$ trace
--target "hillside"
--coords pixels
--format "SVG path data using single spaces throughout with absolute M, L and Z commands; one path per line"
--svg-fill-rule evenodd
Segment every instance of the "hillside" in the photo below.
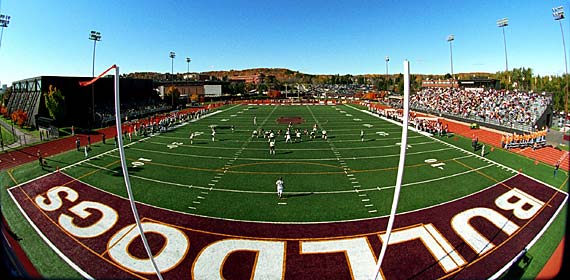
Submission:
M 222 80 L 234 76 L 247 76 L 259 74 L 266 76 L 274 76 L 277 81 L 284 82 L 317 83 L 325 83 L 333 77 L 362 78 L 372 79 L 384 77 L 386 75 L 374 73 L 374 74 L 345 75 L 321 74 L 308 74 L 297 71 L 284 68 L 253 68 L 238 70 L 223 70 L 209 71 L 198 73 L 190 73 L 215 77 L 217 79 Z M 170 73 L 146 72 L 135 72 L 124 75 L 127 77 L 134 78 L 141 78 L 159 80 L 170 79 Z M 458 73 L 454 75 L 460 79 L 465 79 L 477 77 L 480 78 L 491 78 L 496 75 L 492 73 L 474 72 L 470 73 Z M 412 74 L 417 79 L 422 80 L 426 78 L 435 79 L 443 79 L 445 75 L 419 74 Z M 175 73 L 175 79 L 182 79 L 185 73 Z M 392 78 L 399 76 L 399 73 L 388 75 Z

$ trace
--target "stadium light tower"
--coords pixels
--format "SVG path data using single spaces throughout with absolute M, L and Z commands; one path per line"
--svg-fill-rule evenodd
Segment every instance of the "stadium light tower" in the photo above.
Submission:
M 388 89 L 388 72 L 389 74 L 388 68 L 388 64 L 390 59 L 389 56 L 387 56 L 385 57 L 386 67 L 386 92 Z
M 452 46 L 452 42 L 454 41 L 454 35 L 452 34 L 447 37 L 447 41 L 449 42 L 450 46 L 450 57 L 451 73 L 452 79 L 454 79 L 453 64 Z
M 189 63 L 191 62 L 191 58 L 189 57 L 186 58 L 187 66 L 187 70 L 186 83 L 186 87 L 187 93 L 186 91 L 187 97 L 187 103 L 188 105 L 189 98 L 189 94 L 190 92 L 188 87 L 189 71 Z
M 94 77 L 94 73 L 95 55 L 96 43 L 101 40 L 101 33 L 93 30 L 90 33 L 89 40 L 92 40 L 94 43 L 92 59 L 92 77 Z M 91 107 L 92 113 L 91 120 L 94 125 L 95 122 L 95 118 L 94 97 L 94 84 L 92 84 L 91 87 Z
M 565 98 L 564 119 L 564 125 L 566 125 L 568 117 L 568 74 L 567 59 L 565 43 L 564 34 L 561 20 L 565 18 L 564 14 L 564 10 L 563 6 L 558 6 L 560 7 L 552 8 L 553 16 L 554 20 L 559 22 L 562 38 L 563 47 L 564 55 L 566 83 L 565 92 Z
M 508 64 L 507 53 L 506 38 L 505 34 L 504 27 L 508 26 L 508 18 L 504 18 L 496 21 L 498 27 L 502 29 L 503 37 L 504 41 L 504 45 L 505 59 L 506 70 L 508 73 Z
M 189 63 L 191 62 L 191 58 L 189 57 L 186 58 L 187 66 L 187 74 L 189 74 Z
M 176 55 L 175 52 L 171 51 L 169 54 L 169 56 L 171 59 L 171 83 L 172 89 L 171 87 L 172 103 L 172 107 L 174 107 L 174 90 L 173 92 L 174 87 L 174 83 L 173 78 L 174 80 L 173 71 L 173 59 L 174 59 Z
M 0 34 L 0 48 L 1 46 L 2 39 L 3 35 L 3 32 L 4 28 L 8 27 L 9 22 L 11 17 L 7 15 L 1 14 L 0 15 L 0 25 L 1 29 Z

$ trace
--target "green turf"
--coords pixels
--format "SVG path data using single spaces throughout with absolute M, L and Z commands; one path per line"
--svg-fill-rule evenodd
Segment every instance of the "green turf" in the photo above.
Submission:
M 2 141 L 4 145 L 8 145 L 14 143 L 14 138 L 13 134 L 2 126 L 0 126 L 0 130 Z
M 177 211 L 206 216 L 255 221 L 296 222 L 310 222 L 352 220 L 387 215 L 390 209 L 399 159 L 401 127 L 357 110 L 358 106 L 232 106 L 223 107 L 221 112 L 166 133 L 147 138 L 135 137 L 126 149 L 133 192 L 138 201 Z M 507 170 L 496 164 L 484 161 L 470 152 L 470 140 L 460 137 L 441 137 L 429 138 L 410 131 L 401 196 L 398 212 L 411 211 L 465 196 L 513 176 L 517 170 L 565 191 L 569 188 L 563 184 L 567 174 L 561 171 L 554 179 L 551 166 L 540 164 L 516 154 L 498 149 L 489 152 L 486 157 L 513 169 Z M 91 156 L 102 155 L 63 171 L 73 177 L 104 190 L 126 197 L 118 154 L 112 144 L 99 144 L 94 145 Z M 275 121 L 280 117 L 301 117 L 305 122 L 292 127 L 310 131 L 315 123 L 328 131 L 328 141 L 322 140 L 320 133 L 315 140 L 303 134 L 302 141 L 286 144 L 282 135 L 277 136 L 276 155 L 269 155 L 267 139 L 252 137 L 252 131 L 259 126 L 267 130 L 285 130 L 288 126 Z M 15 208 L 12 200 L 2 195 L 3 211 L 17 234 L 30 235 L 33 241 L 22 244 L 42 273 L 53 276 L 58 270 L 41 263 L 41 250 L 49 251 L 33 232 Z M 538 244 L 548 249 L 535 254 L 535 263 L 544 262 L 558 243 L 566 222 L 558 218 Z M 11 177 L 3 170 L 2 181 L 4 189 L 8 186 L 23 182 L 45 173 L 34 162 L 14 169 Z M 64 167 L 84 159 L 83 153 L 72 151 L 48 158 L 51 170 Z M 275 180 L 281 176 L 285 179 L 285 199 L 278 200 L 275 193 Z M 360 193 L 366 193 L 373 207 L 365 207 L 358 197 Z M 54 266 L 65 268 L 63 275 L 74 275 L 62 261 Z M 192 202 L 205 191 L 208 197 L 198 205 Z M 211 125 L 216 127 L 215 142 L 211 138 Z M 191 145 L 189 138 L 190 132 L 198 133 Z M 145 164 L 134 168 L 132 163 L 139 161 Z M 360 138 L 360 130 L 365 130 L 364 142 Z M 526 272 L 536 276 L 538 270 L 532 266 L 533 272 Z M 253 117 L 257 117 L 257 126 L 253 125 Z M 378 211 L 370 214 L 370 208 Z

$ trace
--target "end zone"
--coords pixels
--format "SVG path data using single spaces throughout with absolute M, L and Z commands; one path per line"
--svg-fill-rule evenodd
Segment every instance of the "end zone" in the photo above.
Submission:
M 278 224 L 232 221 L 199 217 L 161 209 L 139 203 L 137 207 L 157 263 L 165 278 L 242 278 L 263 279 L 320 278 L 325 279 L 340 278 L 368 279 L 374 268 L 384 236 L 388 218 L 377 218 L 358 221 L 328 223 Z M 426 209 L 396 215 L 395 226 L 381 273 L 384 279 L 435 278 L 457 277 L 464 278 L 493 278 L 523 251 L 529 248 L 556 216 L 567 200 L 567 194 L 522 175 L 517 175 L 511 178 L 470 196 Z M 141 242 L 133 228 L 134 223 L 128 201 L 121 197 L 99 190 L 58 172 L 9 189 L 10 195 L 33 226 L 50 246 L 69 264 L 84 275 L 96 278 L 145 278 L 152 277 L 152 269 Z

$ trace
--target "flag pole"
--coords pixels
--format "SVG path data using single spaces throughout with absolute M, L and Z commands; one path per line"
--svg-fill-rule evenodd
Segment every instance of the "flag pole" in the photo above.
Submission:
M 392 231 L 392 229 L 398 204 L 404 170 L 405 158 L 406 154 L 409 108 L 410 77 L 409 60 L 404 60 L 404 88 L 403 111 L 403 117 L 402 132 L 400 152 L 399 162 L 397 176 L 396 185 L 393 198 L 391 211 L 384 240 L 382 240 L 382 246 L 379 258 L 372 279 L 383 279 L 380 277 L 380 271 L 383 259 L 385 255 Z
M 116 122 L 118 147 L 119 151 L 123 175 L 131 207 L 136 224 L 140 235 L 147 253 L 159 279 L 161 280 L 163 279 L 159 269 L 155 261 L 151 250 L 149 246 L 143 230 L 136 206 L 134 202 L 134 198 L 131 187 L 130 182 L 126 161 L 125 154 L 123 146 L 122 135 L 120 107 L 119 78 L 119 67 L 114 64 L 115 72 L 114 84 L 115 98 L 115 118 Z

